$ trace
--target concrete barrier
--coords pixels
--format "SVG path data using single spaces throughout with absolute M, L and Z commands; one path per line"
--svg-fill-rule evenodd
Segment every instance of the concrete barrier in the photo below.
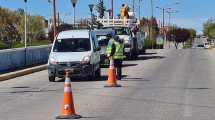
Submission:
M 34 66 L 42 64 L 46 64 L 48 60 L 49 54 L 51 49 L 51 45 L 42 45 L 44 46 L 39 46 L 29 47 L 25 49 L 26 48 L 8 49 L 4 50 L 0 50 L 0 73 L 3 73 L 9 71 L 16 70 L 27 67 L 32 66 Z

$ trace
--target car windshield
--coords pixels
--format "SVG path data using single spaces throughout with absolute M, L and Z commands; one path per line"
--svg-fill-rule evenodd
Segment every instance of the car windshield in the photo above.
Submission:
M 123 27 L 121 28 L 115 28 L 116 35 L 129 35 L 129 28 Z
M 109 40 L 106 35 L 97 35 L 97 38 L 99 46 L 107 46 L 109 41 Z
M 91 47 L 90 46 L 90 40 L 87 38 L 70 38 L 68 39 L 59 39 L 55 41 L 57 42 L 55 42 L 53 51 L 56 52 L 79 52 L 90 51 Z

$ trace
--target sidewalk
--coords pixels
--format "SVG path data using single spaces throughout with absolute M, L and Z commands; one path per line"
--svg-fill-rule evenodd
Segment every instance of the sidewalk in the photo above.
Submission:
M 47 69 L 47 64 L 43 65 L 38 66 L 25 69 L 12 72 L 7 73 L 0 75 L 0 81 L 3 81 L 17 77 L 29 74 L 40 71 Z

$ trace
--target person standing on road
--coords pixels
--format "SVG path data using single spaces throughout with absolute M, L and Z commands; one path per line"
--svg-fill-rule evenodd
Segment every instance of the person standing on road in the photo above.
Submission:
M 124 48 L 123 41 L 119 39 L 119 36 L 115 36 L 113 41 L 112 42 L 111 44 L 110 42 L 107 48 L 107 56 L 111 61 L 111 58 L 114 62 L 114 66 L 116 67 L 117 79 L 120 80 L 121 80 L 122 74 L 122 64 L 124 57 L 125 59 L 124 52 Z

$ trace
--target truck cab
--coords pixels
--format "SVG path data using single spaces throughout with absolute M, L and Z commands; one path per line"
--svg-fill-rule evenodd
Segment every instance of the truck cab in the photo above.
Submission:
M 97 38 L 99 47 L 101 48 L 100 53 L 100 64 L 101 66 L 105 66 L 109 64 L 109 59 L 107 58 L 106 51 L 109 41 L 114 37 L 115 33 L 115 31 L 110 28 L 106 28 L 108 29 L 102 29 L 94 30 L 95 33 Z

